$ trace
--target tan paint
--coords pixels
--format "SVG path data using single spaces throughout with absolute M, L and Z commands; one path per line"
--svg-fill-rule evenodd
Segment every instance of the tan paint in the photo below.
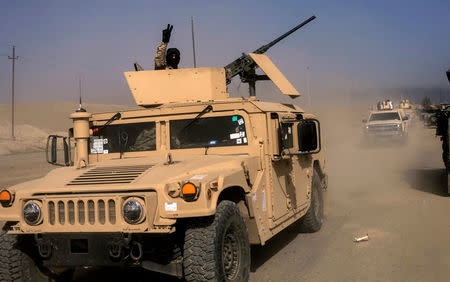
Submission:
M 291 96 L 292 99 L 301 95 L 290 82 L 286 78 L 266 55 L 262 54 L 249 53 L 249 55 L 257 64 L 269 77 L 281 92 L 282 94 Z
M 76 151 L 74 162 L 77 168 L 80 168 L 88 165 L 89 158 L 88 155 L 88 139 L 90 138 L 89 121 L 92 115 L 86 112 L 77 112 L 71 114 L 70 117 L 73 121 L 74 136 L 75 140 Z
M 92 114 L 86 113 L 75 113 L 70 116 L 74 121 L 75 157 L 75 167 L 57 168 L 39 180 L 22 183 L 10 188 L 15 195 L 13 206 L 6 208 L 0 207 L 0 221 L 12 222 L 8 233 L 83 232 L 168 233 L 175 232 L 179 219 L 214 215 L 219 197 L 223 191 L 231 187 L 240 187 L 245 193 L 246 205 L 240 204 L 249 226 L 249 237 L 253 244 L 263 244 L 276 234 L 303 216 L 310 205 L 311 181 L 314 161 L 318 161 L 321 171 L 325 174 L 324 151 L 314 155 L 300 156 L 283 155 L 279 150 L 278 129 L 281 122 L 295 119 L 298 114 L 312 118 L 316 116 L 304 112 L 300 107 L 259 101 L 254 96 L 248 99 L 238 98 L 227 98 L 224 70 L 219 68 L 125 72 L 126 77 L 137 104 L 147 108 L 121 112 L 121 119 L 114 121 L 110 125 L 146 122 L 156 122 L 156 150 L 150 151 L 100 154 L 89 154 L 88 141 L 90 137 L 90 127 L 103 125 L 117 112 Z M 244 146 L 210 147 L 205 154 L 205 148 L 181 149 L 170 149 L 170 122 L 179 119 L 193 119 L 207 106 L 212 106 L 213 110 L 201 118 L 240 115 L 244 119 L 248 144 Z M 86 224 L 50 224 L 49 202 L 66 205 L 80 202 L 94 201 L 95 222 Z M 123 219 L 121 211 L 124 202 L 132 196 L 141 199 L 145 206 L 145 219 L 138 224 L 128 224 Z M 299 95 L 285 77 L 277 75 L 278 69 L 263 57 L 255 56 L 258 63 L 284 94 Z M 43 222 L 35 226 L 27 225 L 22 217 L 23 205 L 30 200 L 42 202 Z M 185 201 L 180 194 L 181 186 L 188 181 L 194 183 L 200 190 L 198 198 L 191 202 Z M 104 215 L 95 207 L 114 201 L 116 216 L 115 223 L 99 221 Z M 294 145 L 287 153 L 296 152 L 298 148 L 296 122 L 292 122 Z M 68 185 L 76 179 L 84 179 L 84 174 L 91 178 L 82 185 Z M 113 181 L 131 178 L 127 183 L 117 183 Z M 67 208 L 63 212 L 66 219 L 71 217 Z M 105 208 L 105 216 L 109 216 L 109 208 Z M 169 154 L 173 163 L 167 163 Z M 272 114 L 277 115 L 277 119 L 271 118 Z
M 176 102 L 203 101 L 223 99 L 227 98 L 225 79 L 225 70 L 222 68 L 196 68 L 192 69 L 182 69 L 130 72 L 125 72 L 125 78 L 126 78 L 137 105 L 146 106 L 144 105 L 162 104 L 170 102 Z

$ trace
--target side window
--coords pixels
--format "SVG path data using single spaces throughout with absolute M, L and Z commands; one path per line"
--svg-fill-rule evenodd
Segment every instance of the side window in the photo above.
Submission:
M 293 148 L 293 137 L 292 124 L 290 123 L 283 123 L 281 124 L 280 133 L 281 145 L 283 149 Z

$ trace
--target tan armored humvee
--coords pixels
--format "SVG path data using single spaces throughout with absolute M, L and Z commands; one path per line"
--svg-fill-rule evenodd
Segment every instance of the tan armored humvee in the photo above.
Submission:
M 189 281 L 243 281 L 248 280 L 250 264 L 250 244 L 264 245 L 269 239 L 299 219 L 299 228 L 311 233 L 321 228 L 327 181 L 324 156 L 321 146 L 319 121 L 296 105 L 261 102 L 254 95 L 247 98 L 229 98 L 226 87 L 228 68 L 196 68 L 189 69 L 126 72 L 125 76 L 136 101 L 143 108 L 138 110 L 93 114 L 80 110 L 70 115 L 73 125 L 68 137 L 49 136 L 48 153 L 49 162 L 56 164 L 60 153 L 56 146 L 62 142 L 65 166 L 54 170 L 42 178 L 2 189 L 0 195 L 0 221 L 6 221 L 0 239 L 0 281 L 19 279 L 33 281 L 67 277 L 79 266 L 114 266 L 137 267 L 185 278 Z M 284 94 L 298 96 L 298 92 L 265 55 L 250 53 L 251 57 Z

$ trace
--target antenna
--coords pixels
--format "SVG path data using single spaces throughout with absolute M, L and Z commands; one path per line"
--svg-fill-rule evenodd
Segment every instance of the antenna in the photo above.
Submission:
M 79 108 L 83 107 L 82 106 L 82 102 L 81 89 L 81 78 L 79 78 Z
M 82 107 L 82 88 L 81 77 L 79 77 L 79 108 L 75 111 L 78 112 L 85 112 L 87 111 L 83 108 Z
M 195 46 L 194 29 L 194 25 L 193 18 L 191 15 L 191 23 L 192 39 L 193 52 L 194 68 L 196 68 L 196 57 Z

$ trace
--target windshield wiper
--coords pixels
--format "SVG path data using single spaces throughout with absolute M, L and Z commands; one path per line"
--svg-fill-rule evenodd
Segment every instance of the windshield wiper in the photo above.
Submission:
M 116 120 L 118 120 L 122 117 L 121 116 L 120 112 L 118 112 L 107 121 L 106 122 L 105 124 L 95 130 L 96 131 L 98 132 L 104 129 L 105 128 L 111 123 Z
M 201 111 L 193 120 L 184 127 L 183 128 L 181 131 L 182 132 L 190 127 L 198 121 L 201 117 L 202 116 L 207 113 L 213 110 L 213 107 L 210 105 L 209 105 Z

